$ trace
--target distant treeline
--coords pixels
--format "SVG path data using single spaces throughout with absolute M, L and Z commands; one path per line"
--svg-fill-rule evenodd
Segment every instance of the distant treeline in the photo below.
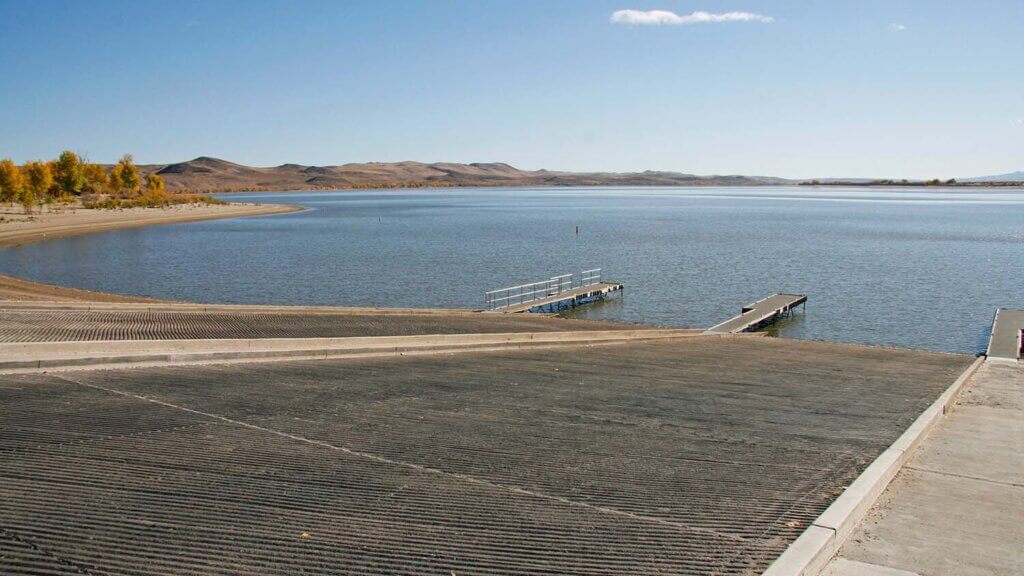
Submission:
M 880 179 L 864 182 L 849 182 L 829 180 L 821 181 L 815 180 L 800 182 L 801 186 L 893 186 L 916 187 L 943 186 L 970 187 L 1019 187 L 1024 186 L 1024 182 L 1014 181 L 959 182 L 955 179 L 942 180 L 938 179 L 925 180 L 891 179 Z
M 64 151 L 57 159 L 30 161 L 20 167 L 9 159 L 0 160 L 0 202 L 21 205 L 28 214 L 36 208 L 55 204 L 70 205 L 80 203 L 87 208 L 122 208 L 142 206 L 155 207 L 186 203 L 224 203 L 207 196 L 191 194 L 172 194 L 166 190 L 163 177 L 152 173 L 142 180 L 131 155 L 126 153 L 109 171 L 103 165 L 84 161 L 72 151 Z

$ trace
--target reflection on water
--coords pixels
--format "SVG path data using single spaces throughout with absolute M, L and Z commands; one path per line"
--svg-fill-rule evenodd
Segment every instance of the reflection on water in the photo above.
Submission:
M 809 295 L 806 317 L 800 313 L 776 329 L 784 336 L 971 352 L 981 350 L 996 306 L 1024 307 L 1024 192 L 1004 190 L 935 190 L 763 187 L 759 188 L 553 189 L 483 189 L 302 193 L 234 195 L 230 199 L 307 205 L 311 211 L 277 216 L 179 224 L 95 234 L 0 251 L 0 272 L 57 284 L 165 298 L 214 302 L 346 305 L 481 307 L 484 291 L 598 266 L 627 287 L 623 298 L 577 310 L 576 316 L 688 327 L 707 327 L 735 314 L 741 306 L 775 291 Z

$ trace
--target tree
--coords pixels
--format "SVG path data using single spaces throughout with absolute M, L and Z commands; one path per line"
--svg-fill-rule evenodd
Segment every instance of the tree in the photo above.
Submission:
M 137 192 L 140 186 L 140 181 L 137 169 L 130 154 L 125 154 L 118 163 L 120 180 L 120 188 L 133 192 Z
M 45 197 L 53 183 L 53 177 L 49 164 L 39 161 L 26 162 L 24 168 L 27 184 L 23 189 L 21 201 L 27 213 L 31 213 L 32 207 Z
M 31 214 L 37 201 L 37 197 L 34 191 L 26 185 L 22 190 L 19 196 L 18 201 L 23 207 L 26 214 Z
M 56 172 L 57 165 L 57 161 L 54 159 L 45 162 L 51 176 L 50 179 L 50 184 L 43 195 L 39 199 L 39 204 L 48 203 L 61 194 L 61 191 L 57 182 L 53 176 Z
M 0 201 L 7 203 L 12 203 L 19 200 L 24 184 L 24 177 L 17 165 L 10 159 L 0 160 Z
M 108 184 L 108 179 L 106 171 L 100 164 L 86 163 L 83 167 L 84 184 L 82 189 L 83 193 L 96 194 L 103 192 Z
M 153 192 L 162 192 L 165 190 L 165 186 L 164 179 L 160 176 L 156 174 L 151 174 L 146 177 L 145 185 L 147 190 Z
M 124 168 L 120 163 L 112 167 L 108 180 L 108 184 L 111 194 L 117 194 L 121 191 L 123 182 L 122 175 Z
M 85 184 L 84 168 L 83 164 L 77 155 L 70 151 L 63 151 L 54 164 L 54 179 L 59 190 L 59 195 L 77 195 L 81 193 Z

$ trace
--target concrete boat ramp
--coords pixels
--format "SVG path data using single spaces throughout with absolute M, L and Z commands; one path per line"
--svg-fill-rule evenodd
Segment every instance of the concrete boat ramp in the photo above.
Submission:
M 1024 365 L 989 360 L 982 366 L 961 393 L 952 410 L 910 458 L 823 572 L 829 576 L 923 576 L 936 574 L 1016 576 L 1024 573 L 1024 396 Z
M 145 308 L 13 304 L 0 310 L 0 376 L 0 574 L 610 574 L 817 574 L 836 555 L 848 566 L 878 558 L 841 547 L 892 479 L 944 421 L 974 373 L 987 374 L 988 366 L 969 356 L 694 330 L 671 330 L 541 316 L 417 311 L 362 311 L 173 305 Z M 768 298 L 731 332 L 779 307 Z

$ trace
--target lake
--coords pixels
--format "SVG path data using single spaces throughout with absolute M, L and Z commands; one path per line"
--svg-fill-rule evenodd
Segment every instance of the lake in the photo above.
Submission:
M 963 352 L 983 351 L 996 306 L 1024 308 L 1024 190 L 988 189 L 886 190 L 873 188 L 756 187 L 752 188 L 641 188 L 463 189 L 237 194 L 228 200 L 301 205 L 311 210 L 293 214 L 137 228 L 68 238 L 0 251 L 0 272 L 39 281 L 88 289 L 200 302 L 481 308 L 485 291 L 600 266 L 606 278 L 626 284 L 623 297 L 579 309 L 575 316 L 683 327 L 708 327 L 737 313 L 740 306 L 777 291 L 809 296 L 806 312 L 781 323 L 776 330 L 782 336 Z

